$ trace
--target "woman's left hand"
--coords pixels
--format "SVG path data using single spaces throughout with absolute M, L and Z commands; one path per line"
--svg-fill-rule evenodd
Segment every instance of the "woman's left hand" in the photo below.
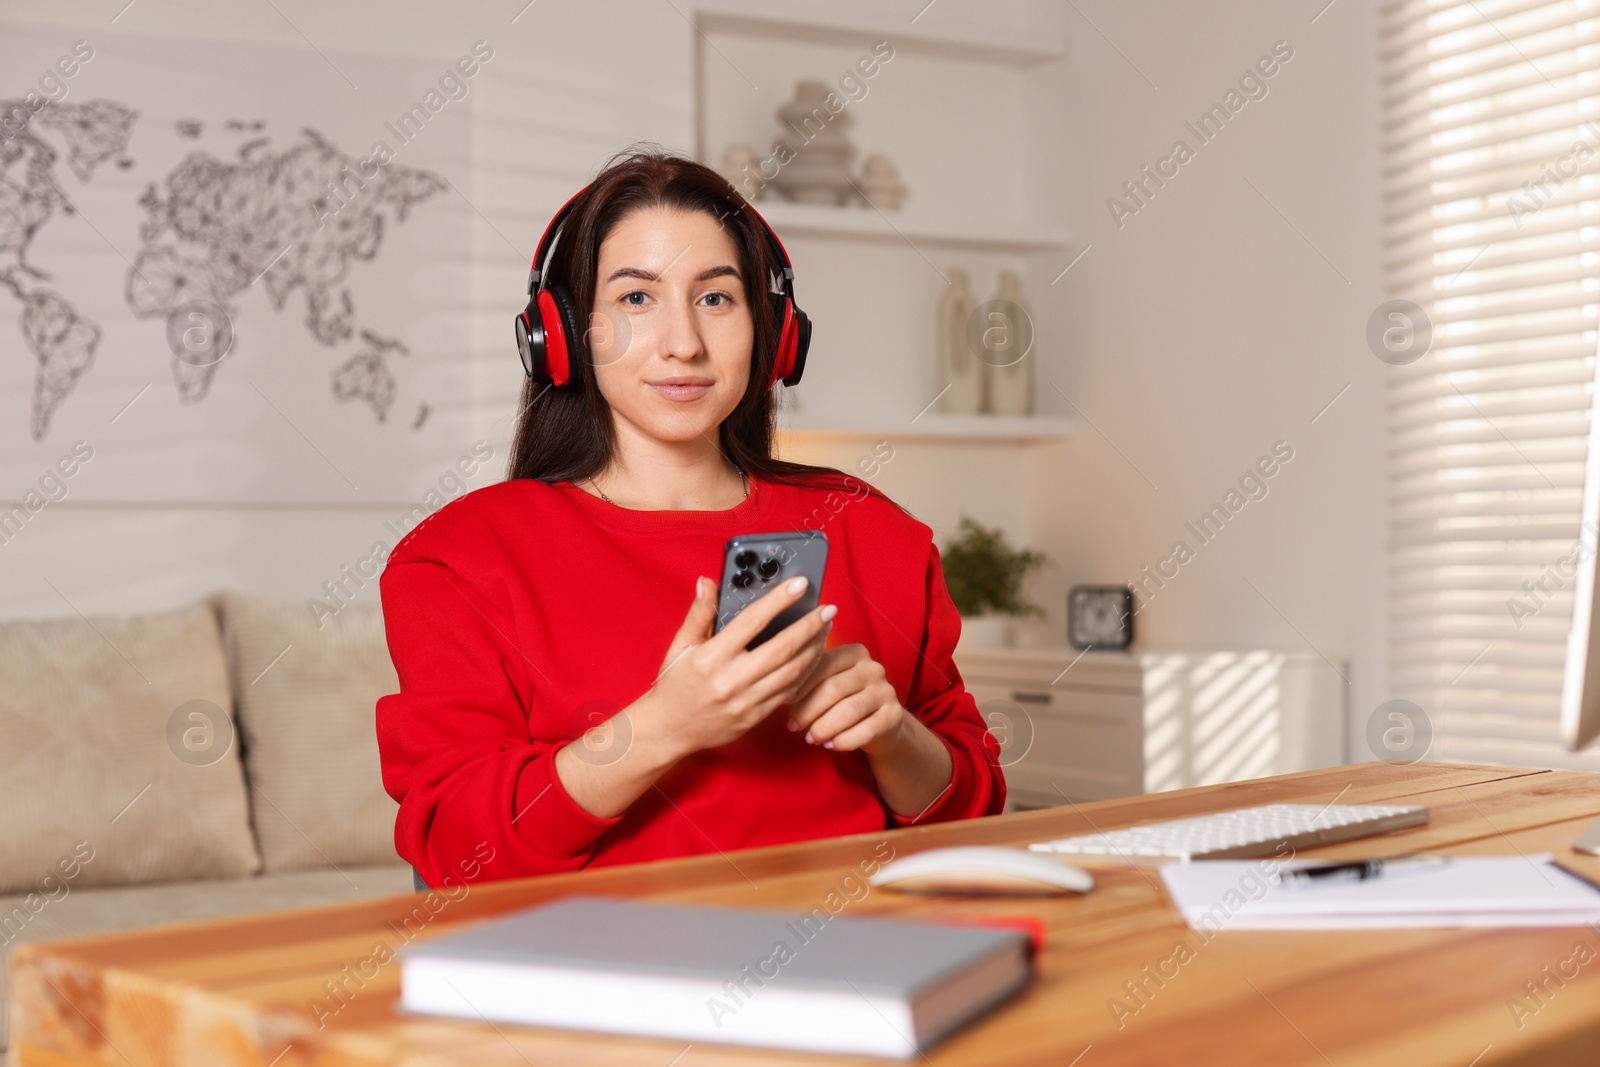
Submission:
M 863 644 L 840 645 L 825 651 L 795 697 L 787 720 L 790 731 L 806 730 L 806 741 L 837 751 L 863 750 L 868 756 L 890 749 L 914 720 L 900 703 L 882 665 L 873 660 Z

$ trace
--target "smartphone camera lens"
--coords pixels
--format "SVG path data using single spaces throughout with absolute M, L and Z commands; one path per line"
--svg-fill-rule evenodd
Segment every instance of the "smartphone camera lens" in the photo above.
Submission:
M 745 549 L 736 554 L 734 558 L 735 566 L 742 570 L 752 567 L 756 562 L 758 557 L 756 552 L 749 549 Z
M 757 567 L 757 570 L 763 579 L 771 579 L 779 572 L 781 565 L 778 560 L 770 558 L 761 561 Z
M 744 589 L 749 587 L 754 579 L 751 570 L 746 569 L 735 572 L 730 579 L 730 584 L 738 589 Z

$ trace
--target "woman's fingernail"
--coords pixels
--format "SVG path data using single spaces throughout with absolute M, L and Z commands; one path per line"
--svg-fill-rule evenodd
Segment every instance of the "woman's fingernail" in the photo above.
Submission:
M 814 744 L 816 743 L 812 732 L 808 730 L 805 736 L 805 741 L 809 744 Z
M 825 622 L 830 621 L 837 613 L 837 605 L 833 604 L 828 604 L 821 609 L 820 618 Z
M 822 747 L 826 749 L 834 749 L 834 742 L 830 740 L 824 743 Z
M 807 577 L 802 575 L 791 580 L 786 587 L 788 592 L 792 594 L 799 594 L 805 589 L 807 582 Z
M 799 723 L 791 718 L 787 723 L 787 729 L 791 732 L 797 731 L 799 728 Z

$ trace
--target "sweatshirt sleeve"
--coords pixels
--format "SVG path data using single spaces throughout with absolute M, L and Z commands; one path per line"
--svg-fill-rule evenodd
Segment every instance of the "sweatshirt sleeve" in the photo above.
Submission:
M 892 826 L 898 827 L 1000 814 L 1006 799 L 1006 785 L 1000 764 L 1000 747 L 982 717 L 974 697 L 966 689 L 952 657 L 960 629 L 960 617 L 948 593 L 937 544 L 931 544 L 926 579 L 927 614 L 920 653 L 913 676 L 907 710 L 944 742 L 952 758 L 952 778 L 946 789 L 924 811 L 914 816 L 902 816 L 885 806 Z
M 433 887 L 577 869 L 587 864 L 599 836 L 622 818 L 594 817 L 569 797 L 554 769 L 554 757 L 562 742 L 532 738 L 528 723 L 537 666 L 517 647 L 515 622 L 452 567 L 434 559 L 391 560 L 379 580 L 388 648 L 399 678 L 400 692 L 377 699 L 376 726 L 384 788 L 400 805 L 395 828 L 396 851 Z

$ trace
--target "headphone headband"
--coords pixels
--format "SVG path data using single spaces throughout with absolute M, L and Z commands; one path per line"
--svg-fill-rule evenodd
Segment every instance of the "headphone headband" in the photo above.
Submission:
M 570 197 L 550 220 L 538 243 L 530 270 L 528 291 L 530 296 L 538 289 L 544 287 L 544 265 L 558 240 L 562 226 L 574 209 L 577 202 L 590 187 L 586 185 Z M 740 204 L 739 210 L 754 218 L 778 259 L 783 292 L 792 299 L 794 270 L 785 247 L 771 226 L 750 202 L 734 191 L 733 196 L 737 197 Z
M 560 226 L 571 213 L 576 202 L 589 187 L 585 186 L 576 193 L 561 207 L 548 224 L 538 244 L 530 271 L 529 290 L 530 295 L 542 284 L 542 266 L 547 253 L 553 245 L 553 239 L 557 236 Z

